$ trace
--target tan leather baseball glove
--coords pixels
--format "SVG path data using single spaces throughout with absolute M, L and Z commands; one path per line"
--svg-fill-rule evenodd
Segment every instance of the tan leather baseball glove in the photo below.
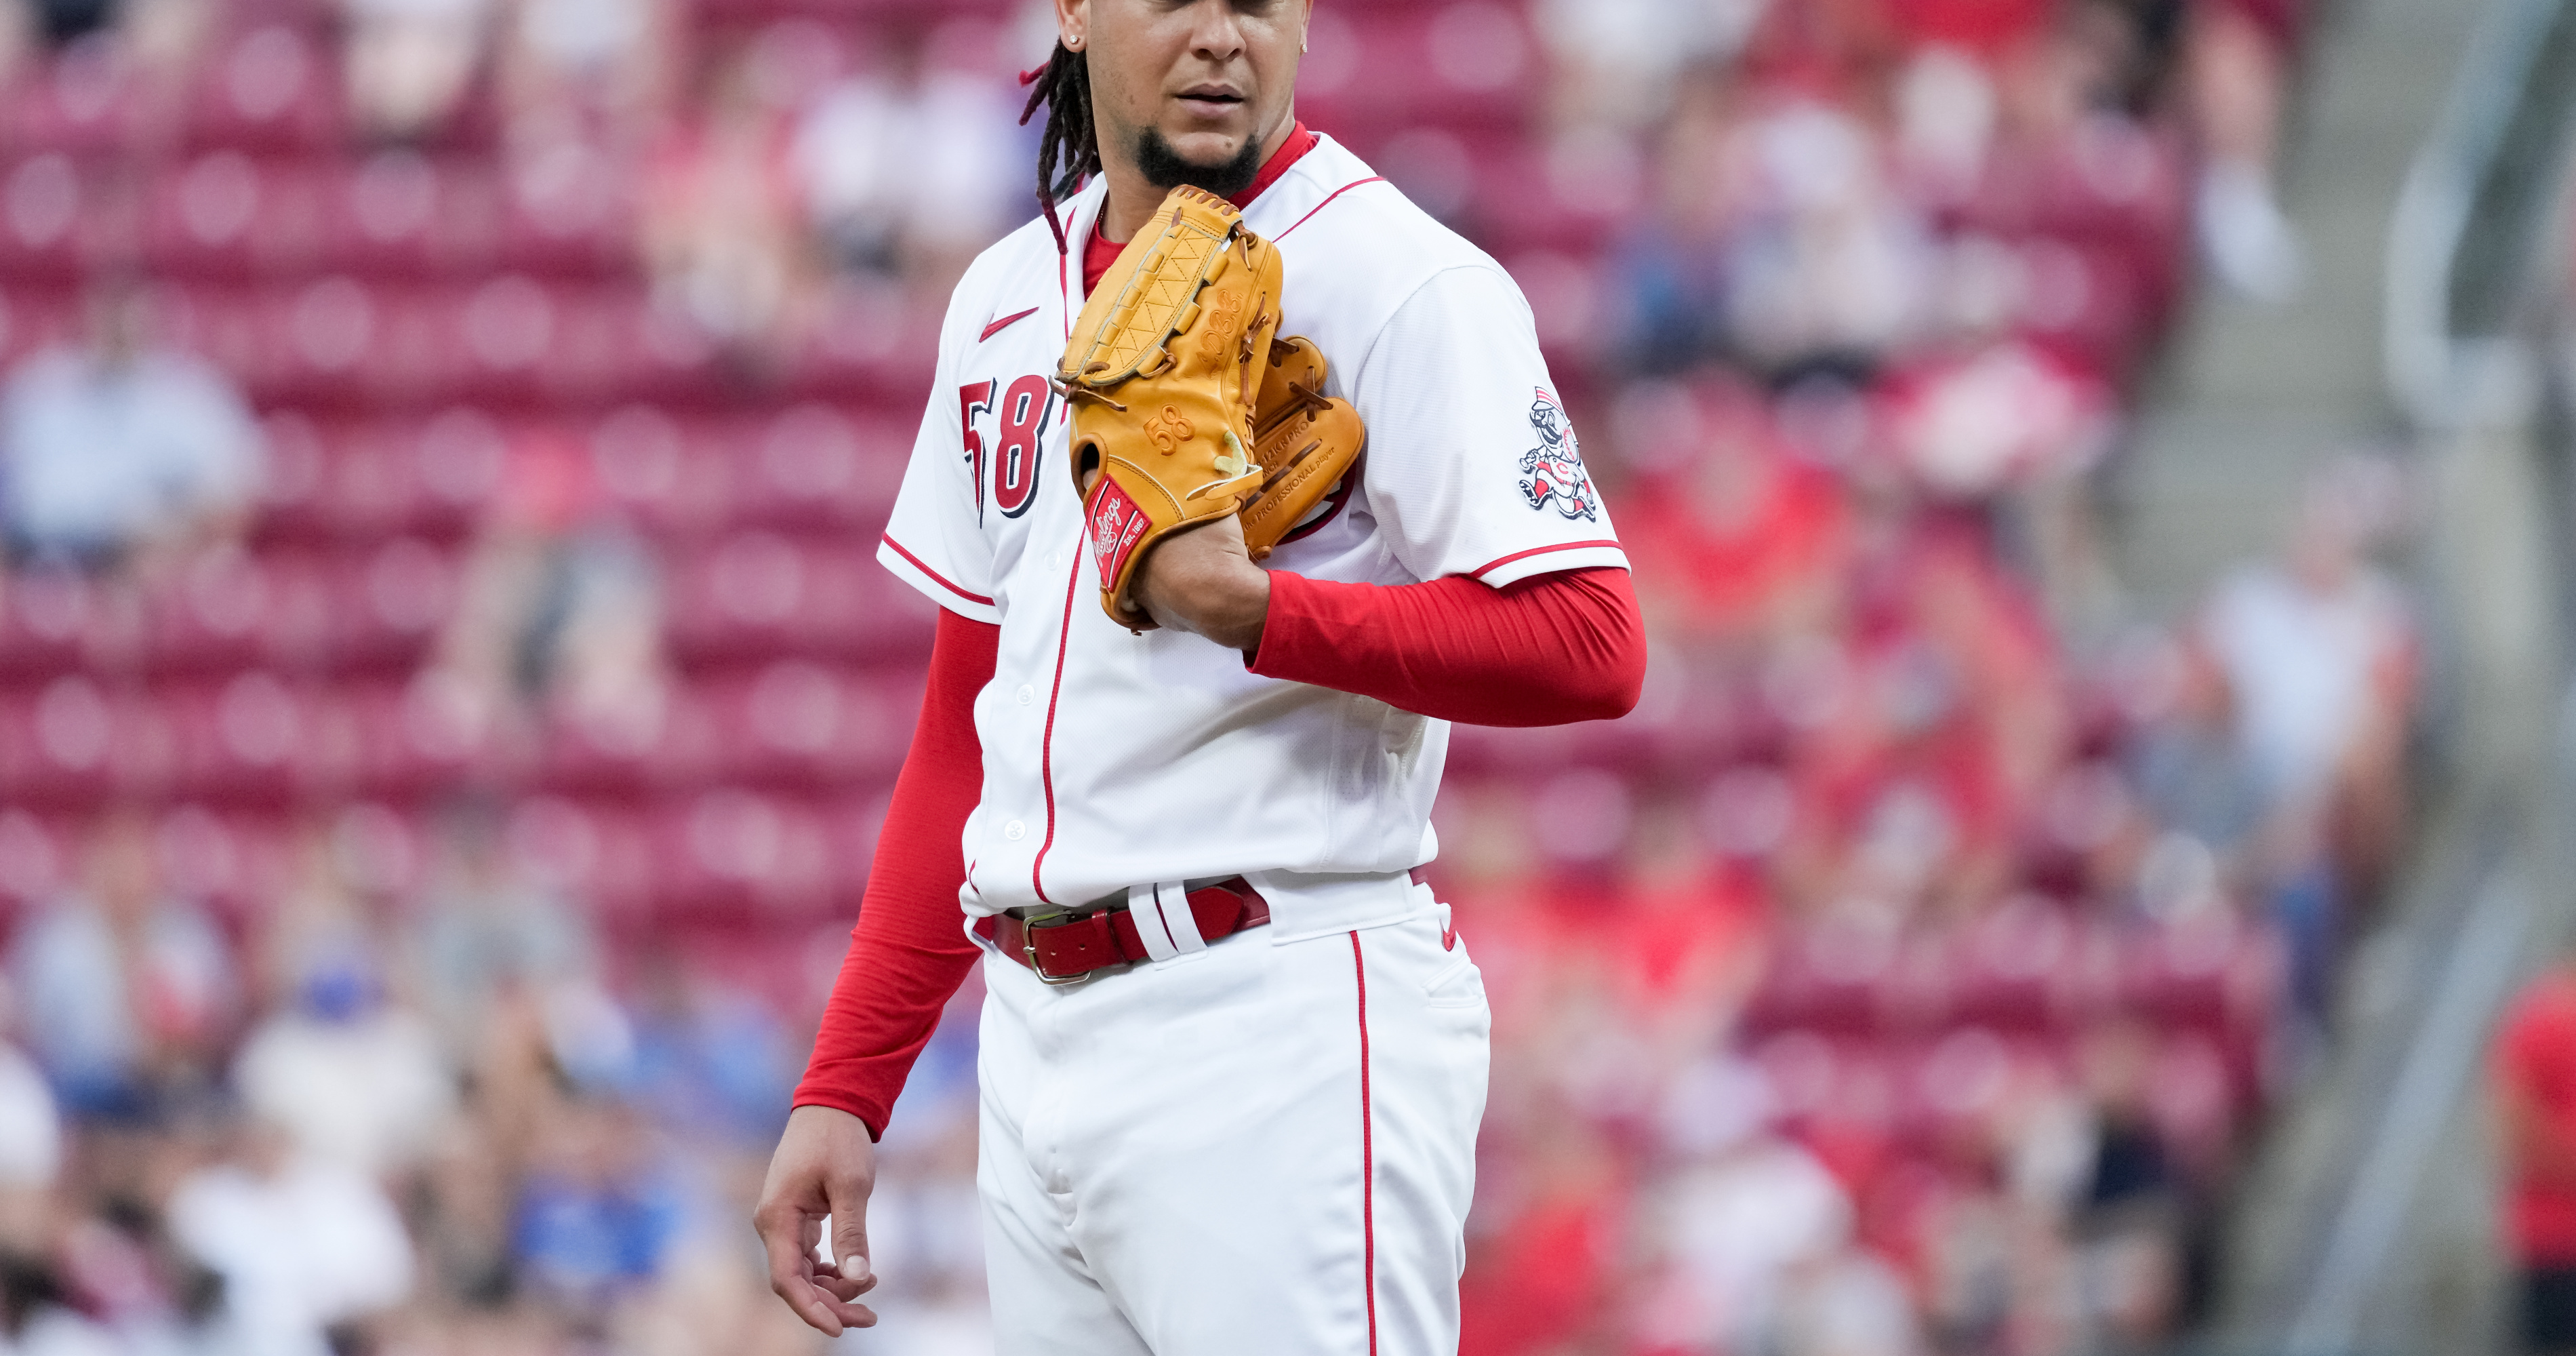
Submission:
M 1322 395 L 1328 364 L 1314 344 L 1303 336 L 1285 336 L 1273 341 L 1254 409 L 1254 456 L 1262 471 L 1261 489 L 1241 509 L 1243 532 L 1252 560 L 1263 560 L 1282 539 L 1303 522 L 1337 483 L 1352 472 L 1365 443 L 1365 424 L 1349 402 Z
M 1277 249 L 1245 228 L 1234 206 L 1202 189 L 1175 188 L 1095 287 L 1075 325 L 1056 378 L 1071 407 L 1070 466 L 1081 494 L 1105 610 L 1114 621 L 1140 631 L 1156 625 L 1127 593 L 1136 569 L 1153 548 L 1170 535 L 1235 512 L 1262 484 L 1262 467 L 1253 459 L 1251 415 L 1279 317 L 1282 268 Z

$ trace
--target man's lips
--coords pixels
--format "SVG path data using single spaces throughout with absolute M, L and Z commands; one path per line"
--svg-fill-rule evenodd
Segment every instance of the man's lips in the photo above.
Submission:
M 1211 86 L 1199 86 L 1183 92 L 1178 96 L 1180 102 L 1203 117 L 1221 117 L 1246 101 L 1240 93 L 1223 87 Z

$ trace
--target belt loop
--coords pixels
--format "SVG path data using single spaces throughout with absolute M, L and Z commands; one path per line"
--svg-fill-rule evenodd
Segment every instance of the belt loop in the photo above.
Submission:
M 1206 945 L 1189 904 L 1185 882 L 1170 882 L 1130 887 L 1129 906 L 1141 941 L 1151 960 L 1159 962 L 1206 951 Z

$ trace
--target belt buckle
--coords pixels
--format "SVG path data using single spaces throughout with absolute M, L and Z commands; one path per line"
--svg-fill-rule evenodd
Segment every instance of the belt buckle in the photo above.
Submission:
M 1053 912 L 1023 919 L 1023 954 L 1027 967 L 1042 983 L 1052 987 L 1071 987 L 1081 985 L 1092 977 L 1092 971 L 1060 977 L 1048 974 L 1038 956 L 1034 941 L 1041 926 L 1059 926 L 1074 920 L 1066 910 L 1058 909 Z

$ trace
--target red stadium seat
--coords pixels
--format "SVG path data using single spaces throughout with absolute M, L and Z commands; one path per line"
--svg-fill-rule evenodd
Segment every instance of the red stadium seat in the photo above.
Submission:
M 2022 896 L 2006 902 L 1968 928 L 1961 939 L 1959 976 L 1952 1009 L 1955 1018 L 2015 1033 L 2038 1033 L 2060 1028 L 2077 1014 L 2086 955 L 2085 936 L 2063 909 L 2037 896 Z
M 30 67 L 12 87 L 0 89 L 0 147 L 32 152 L 63 151 L 99 154 L 131 149 L 143 131 L 148 92 L 139 88 L 133 63 L 124 57 L 111 37 L 101 32 L 74 41 L 46 62 Z
M 1809 1030 L 1787 1030 L 1755 1042 L 1751 1055 L 1775 1096 L 1780 1122 L 1808 1138 L 1853 1136 L 1864 1140 L 1891 1135 L 1898 1129 L 1904 1066 L 1892 1049 L 1869 1042 L 1852 1041 Z
M 2124 244 L 2086 245 L 2053 239 L 2024 241 L 2018 250 L 2024 286 L 2018 317 L 2020 332 L 2097 371 L 2129 371 L 2156 335 L 2164 317 L 2150 279 L 2138 274 Z
M 80 667 L 94 656 L 105 659 L 119 647 L 111 611 L 96 585 L 80 574 L 66 570 L 28 570 L 0 576 L 0 679 L 29 680 L 54 677 Z
M 744 472 L 733 519 L 743 524 L 873 535 L 883 530 L 909 456 L 913 431 L 897 423 L 817 402 L 794 405 L 740 430 L 737 454 Z
M 635 187 L 623 167 L 596 148 L 564 140 L 520 158 L 492 192 L 498 232 L 496 247 L 505 266 L 553 276 L 627 276 L 636 264 Z
M 372 547 L 356 546 L 340 557 L 331 574 L 333 628 L 328 648 L 333 664 L 346 669 L 408 672 L 418 665 L 459 599 L 463 585 L 461 557 L 420 537 L 403 536 Z
M 548 287 L 548 345 L 543 361 L 525 373 L 537 383 L 543 399 L 554 405 L 590 408 L 620 397 L 651 399 L 686 398 L 704 375 L 692 362 L 677 362 L 657 344 L 651 313 L 639 290 L 630 286 L 559 282 Z
M 198 75 L 185 123 L 189 142 L 201 147 L 230 147 L 267 152 L 286 152 L 329 147 L 340 137 L 343 106 L 333 51 L 281 15 L 245 26 L 216 49 Z
M 346 272 L 231 295 L 210 291 L 197 301 L 221 336 L 221 352 L 206 344 L 210 354 L 248 384 L 259 402 L 355 412 L 395 405 L 411 407 L 452 399 L 469 390 L 477 375 L 457 320 L 461 303 L 444 288 L 371 281 Z
M 377 405 L 415 406 L 471 396 L 469 358 L 454 320 L 456 303 L 445 287 L 371 286 L 375 324 L 355 353 L 353 374 L 361 380 L 350 387 L 350 395 Z M 330 348 L 334 306 L 324 306 L 317 294 L 299 300 L 294 320 L 300 355 L 306 358 L 313 376 L 320 377 Z
M 422 419 L 392 420 L 353 426 L 332 459 L 325 490 L 328 514 L 349 537 L 380 539 L 389 533 L 410 532 L 441 540 L 452 539 L 474 528 L 501 489 L 509 460 L 508 433 L 498 422 L 473 407 L 456 406 Z
M 231 551 L 209 554 L 191 562 L 173 585 L 151 599 L 142 657 L 152 672 L 168 674 L 236 669 L 282 658 L 286 647 L 274 628 L 285 611 L 276 575 L 260 557 Z
M 172 164 L 150 183 L 144 222 L 144 256 L 159 274 L 180 277 L 239 277 L 261 269 L 305 266 L 317 255 L 318 188 L 314 174 L 299 162 L 254 159 L 238 150 L 224 147 Z
M 1476 156 L 1465 222 L 1506 258 L 1550 251 L 1582 261 L 1599 252 L 1626 226 L 1641 200 L 1644 167 L 1633 151 L 1620 143 L 1577 137 L 1550 144 L 1503 145 Z
M 282 543 L 308 544 L 335 536 L 340 529 L 328 498 L 336 432 L 326 433 L 323 425 L 301 410 L 287 409 L 268 411 L 261 419 L 266 448 L 254 536 L 263 545 Z
M 547 727 L 535 783 L 545 790 L 593 799 L 608 797 L 634 799 L 662 789 L 700 784 L 710 776 L 722 757 L 717 725 L 703 698 L 685 687 L 672 691 L 662 709 L 621 721 L 586 721 L 558 716 Z
M 247 932 L 268 916 L 301 885 L 294 833 L 284 814 L 274 811 L 188 802 L 161 813 L 155 834 L 163 877 L 174 896 L 206 905 Z
M 1902 947 L 1898 938 L 1878 929 L 1828 921 L 1784 933 L 1744 1019 L 1747 1029 L 1758 1032 L 1800 1028 L 1849 1037 L 1874 1035 L 1888 1028 Z
M 240 279 L 187 278 L 162 287 L 160 320 L 173 341 L 217 366 L 242 387 L 256 404 L 271 404 L 294 372 L 294 356 L 273 341 L 268 317 L 274 306 L 266 289 Z
M 2236 981 L 2235 959 L 2240 949 L 2253 943 L 2252 932 L 2223 911 L 2214 910 L 2202 916 L 2136 932 L 2125 938 L 2121 953 L 2123 997 L 2128 1006 L 2161 1023 L 2213 1031 L 2224 1028 L 2232 1005 L 2231 988 Z
M 890 801 L 891 787 L 852 788 L 822 804 L 823 822 L 833 862 L 833 891 L 836 911 L 843 915 L 855 914 L 871 870 Z
M 194 346 L 246 385 L 260 404 L 293 403 L 313 409 L 344 408 L 363 403 L 373 385 L 388 322 L 384 298 L 351 276 L 334 275 L 270 287 L 190 289 L 185 298 L 194 329 Z
M 2027 1057 L 2002 1035 L 1980 1026 L 1953 1028 L 1901 1059 L 1897 1067 L 1901 1087 L 1897 1118 L 1903 1134 L 1912 1143 L 1940 1158 L 1945 1150 L 1975 1152 L 1990 1145 L 1996 1119 L 2015 1089 L 2016 1076 Z
M 719 730 L 728 777 L 752 785 L 787 785 L 815 788 L 889 784 L 908 747 L 914 713 L 903 689 L 875 682 L 869 672 L 836 670 L 802 659 L 781 660 L 745 677 L 710 685 L 705 691 Z
M 82 672 L 60 674 L 38 686 L 0 694 L 0 802 L 59 807 L 92 806 L 108 798 L 149 798 L 167 793 L 176 772 L 177 736 L 167 713 L 135 692 Z
M 662 870 L 657 902 L 664 915 L 722 915 L 749 923 L 764 919 L 816 917 L 832 900 L 835 863 L 827 821 L 815 806 L 800 800 L 720 785 L 666 804 L 658 817 Z
M 927 388 L 939 317 L 935 308 L 913 305 L 897 288 L 846 281 L 831 288 L 822 299 L 822 313 L 799 360 L 795 394 L 832 401 L 882 400 L 891 391 L 915 391 Z
M 505 829 L 506 847 L 522 874 L 594 916 L 612 922 L 640 920 L 649 913 L 657 868 L 653 824 L 642 814 L 624 806 L 592 804 L 557 796 L 535 796 L 519 802 L 511 811 Z
M 1540 77 L 1543 54 L 1520 6 L 1485 0 L 1460 0 L 1434 8 L 1390 12 L 1375 7 L 1341 10 L 1346 19 L 1316 22 L 1309 45 L 1321 50 L 1316 89 L 1300 88 L 1301 111 L 1311 101 L 1313 124 L 1331 132 L 1439 123 L 1472 127 L 1516 127 L 1528 116 L 1529 92 Z
M 448 394 L 501 403 L 524 402 L 534 397 L 556 358 L 565 327 L 567 304 L 555 291 L 525 275 L 510 272 L 444 291 L 426 304 L 435 312 Z
M 671 600 L 673 645 L 685 663 L 711 665 L 788 654 L 881 660 L 924 651 L 934 624 L 927 606 L 874 562 L 872 547 L 840 540 L 822 547 L 772 532 L 749 531 L 724 537 L 674 568 Z
M 123 227 L 108 163 L 83 161 L 65 152 L 48 150 L 13 159 L 0 159 L 0 279 L 67 286 L 78 280 L 86 269 L 114 247 Z
M 0 290 L 0 364 L 11 366 L 30 354 L 71 337 L 78 330 L 79 310 L 76 298 L 67 290 L 37 286 L 16 286 Z
M 589 428 L 586 439 L 592 481 L 607 504 L 651 532 L 692 535 L 715 529 L 729 517 L 735 466 L 720 426 L 702 422 L 682 423 L 659 406 L 632 402 L 610 411 Z
M 65 815 L 41 815 L 20 806 L 0 807 L 0 913 L 12 918 L 57 896 L 76 881 L 80 865 L 77 820 Z
M 424 672 L 407 681 L 386 680 L 350 685 L 338 693 L 351 743 L 350 785 L 360 793 L 400 801 L 415 801 L 470 782 L 476 775 L 493 769 L 497 760 L 491 734 L 452 685 L 435 672 Z
M 442 276 L 475 277 L 488 272 L 498 257 L 501 223 L 500 187 L 494 174 L 462 157 L 429 157 L 407 148 L 382 151 L 329 176 L 322 193 L 323 251 L 337 266 L 359 276 L 384 279 Z
M 265 669 L 250 669 L 226 677 L 155 692 L 155 704 L 167 715 L 176 738 L 174 787 L 180 794 L 220 803 L 282 805 L 330 783 L 332 746 L 320 702 L 308 687 Z

